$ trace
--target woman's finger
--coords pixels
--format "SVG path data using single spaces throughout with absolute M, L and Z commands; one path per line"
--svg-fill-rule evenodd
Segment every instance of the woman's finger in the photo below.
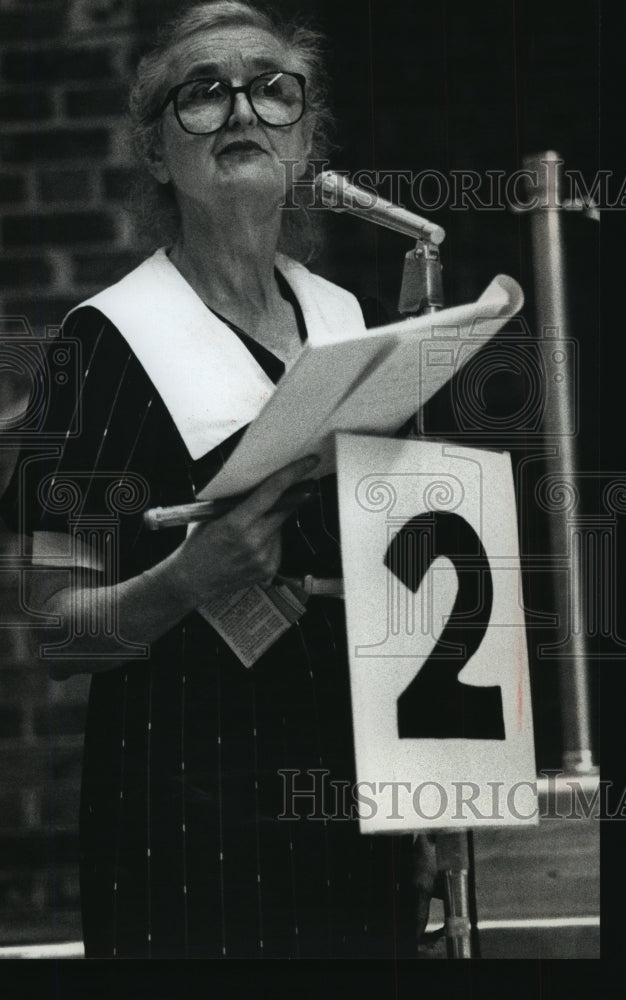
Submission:
M 277 502 L 290 487 L 302 481 L 319 463 L 319 459 L 315 456 L 308 456 L 286 466 L 265 480 L 233 511 L 233 515 L 243 528 L 251 522 L 258 519 L 274 508 Z M 292 506 L 288 497 L 284 501 L 287 508 L 286 512 L 281 510 L 283 516 L 280 523 L 303 500 L 303 496 L 294 494 L 294 501 Z

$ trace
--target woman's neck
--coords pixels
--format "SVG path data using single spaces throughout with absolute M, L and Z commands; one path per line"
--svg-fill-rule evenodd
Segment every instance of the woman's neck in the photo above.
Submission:
M 258 213 L 241 211 L 242 205 L 219 218 L 205 213 L 182 212 L 181 234 L 170 251 L 170 259 L 201 298 L 216 311 L 252 330 L 259 316 L 271 311 L 275 307 L 279 294 L 274 275 L 275 260 L 280 230 L 280 215 L 275 212 L 262 216 Z

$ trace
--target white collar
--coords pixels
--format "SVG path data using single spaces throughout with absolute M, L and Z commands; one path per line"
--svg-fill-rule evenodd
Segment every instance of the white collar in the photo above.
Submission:
M 256 418 L 276 387 L 230 327 L 211 312 L 169 259 L 162 247 L 121 280 L 77 306 L 93 306 L 109 318 L 122 334 L 144 368 L 163 400 L 192 458 L 196 460 Z M 316 275 L 288 257 L 277 255 L 276 264 L 293 291 L 301 308 L 311 344 L 347 329 L 363 329 L 363 321 L 358 304 L 351 294 Z

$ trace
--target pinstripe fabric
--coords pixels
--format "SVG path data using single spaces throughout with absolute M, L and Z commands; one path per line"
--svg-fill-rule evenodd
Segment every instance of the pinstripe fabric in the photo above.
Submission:
M 308 818 L 312 801 L 296 800 L 297 821 L 276 819 L 284 811 L 282 770 L 297 770 L 299 788 L 312 781 L 307 771 L 327 772 L 327 780 L 354 781 L 349 686 L 342 603 L 314 597 L 306 613 L 250 671 L 243 668 L 200 615 L 193 613 L 152 646 L 150 658 L 93 676 L 86 729 L 81 808 L 81 886 L 85 945 L 87 957 L 321 957 L 414 955 L 407 838 L 360 837 L 355 820 Z M 66 332 L 82 341 L 84 361 L 81 394 L 83 429 L 78 439 L 67 439 L 62 456 L 36 466 L 34 474 L 42 477 L 56 461 L 58 472 L 85 470 L 139 473 L 150 485 L 150 506 L 192 501 L 195 487 L 215 472 L 235 442 L 231 440 L 198 462 L 192 462 L 166 409 L 118 331 L 93 308 L 73 313 Z M 289 519 L 284 530 L 284 572 L 326 575 L 341 573 L 333 481 L 323 482 L 320 497 Z M 140 513 L 120 518 L 120 572 L 123 580 L 156 563 L 181 542 L 185 529 L 155 533 L 143 531 Z M 30 524 L 50 530 L 66 530 L 62 517 L 40 516 L 33 508 Z M 93 479 L 87 505 L 99 504 L 97 477 Z M 331 815 L 336 805 L 333 796 L 325 803 Z

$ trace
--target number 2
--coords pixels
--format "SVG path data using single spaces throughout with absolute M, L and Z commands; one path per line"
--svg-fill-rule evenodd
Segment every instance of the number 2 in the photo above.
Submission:
M 415 594 L 432 562 L 445 555 L 454 565 L 458 578 L 458 590 L 453 608 L 442 634 L 420 671 L 398 698 L 397 707 L 398 734 L 400 739 L 421 738 L 505 739 L 501 687 L 479 687 L 463 684 L 457 676 L 478 649 L 489 624 L 493 600 L 493 586 L 490 565 L 480 539 L 469 523 L 459 515 L 443 511 L 429 511 L 407 521 L 393 538 L 384 557 L 384 563 L 393 574 Z M 429 543 L 423 546 L 424 533 Z

